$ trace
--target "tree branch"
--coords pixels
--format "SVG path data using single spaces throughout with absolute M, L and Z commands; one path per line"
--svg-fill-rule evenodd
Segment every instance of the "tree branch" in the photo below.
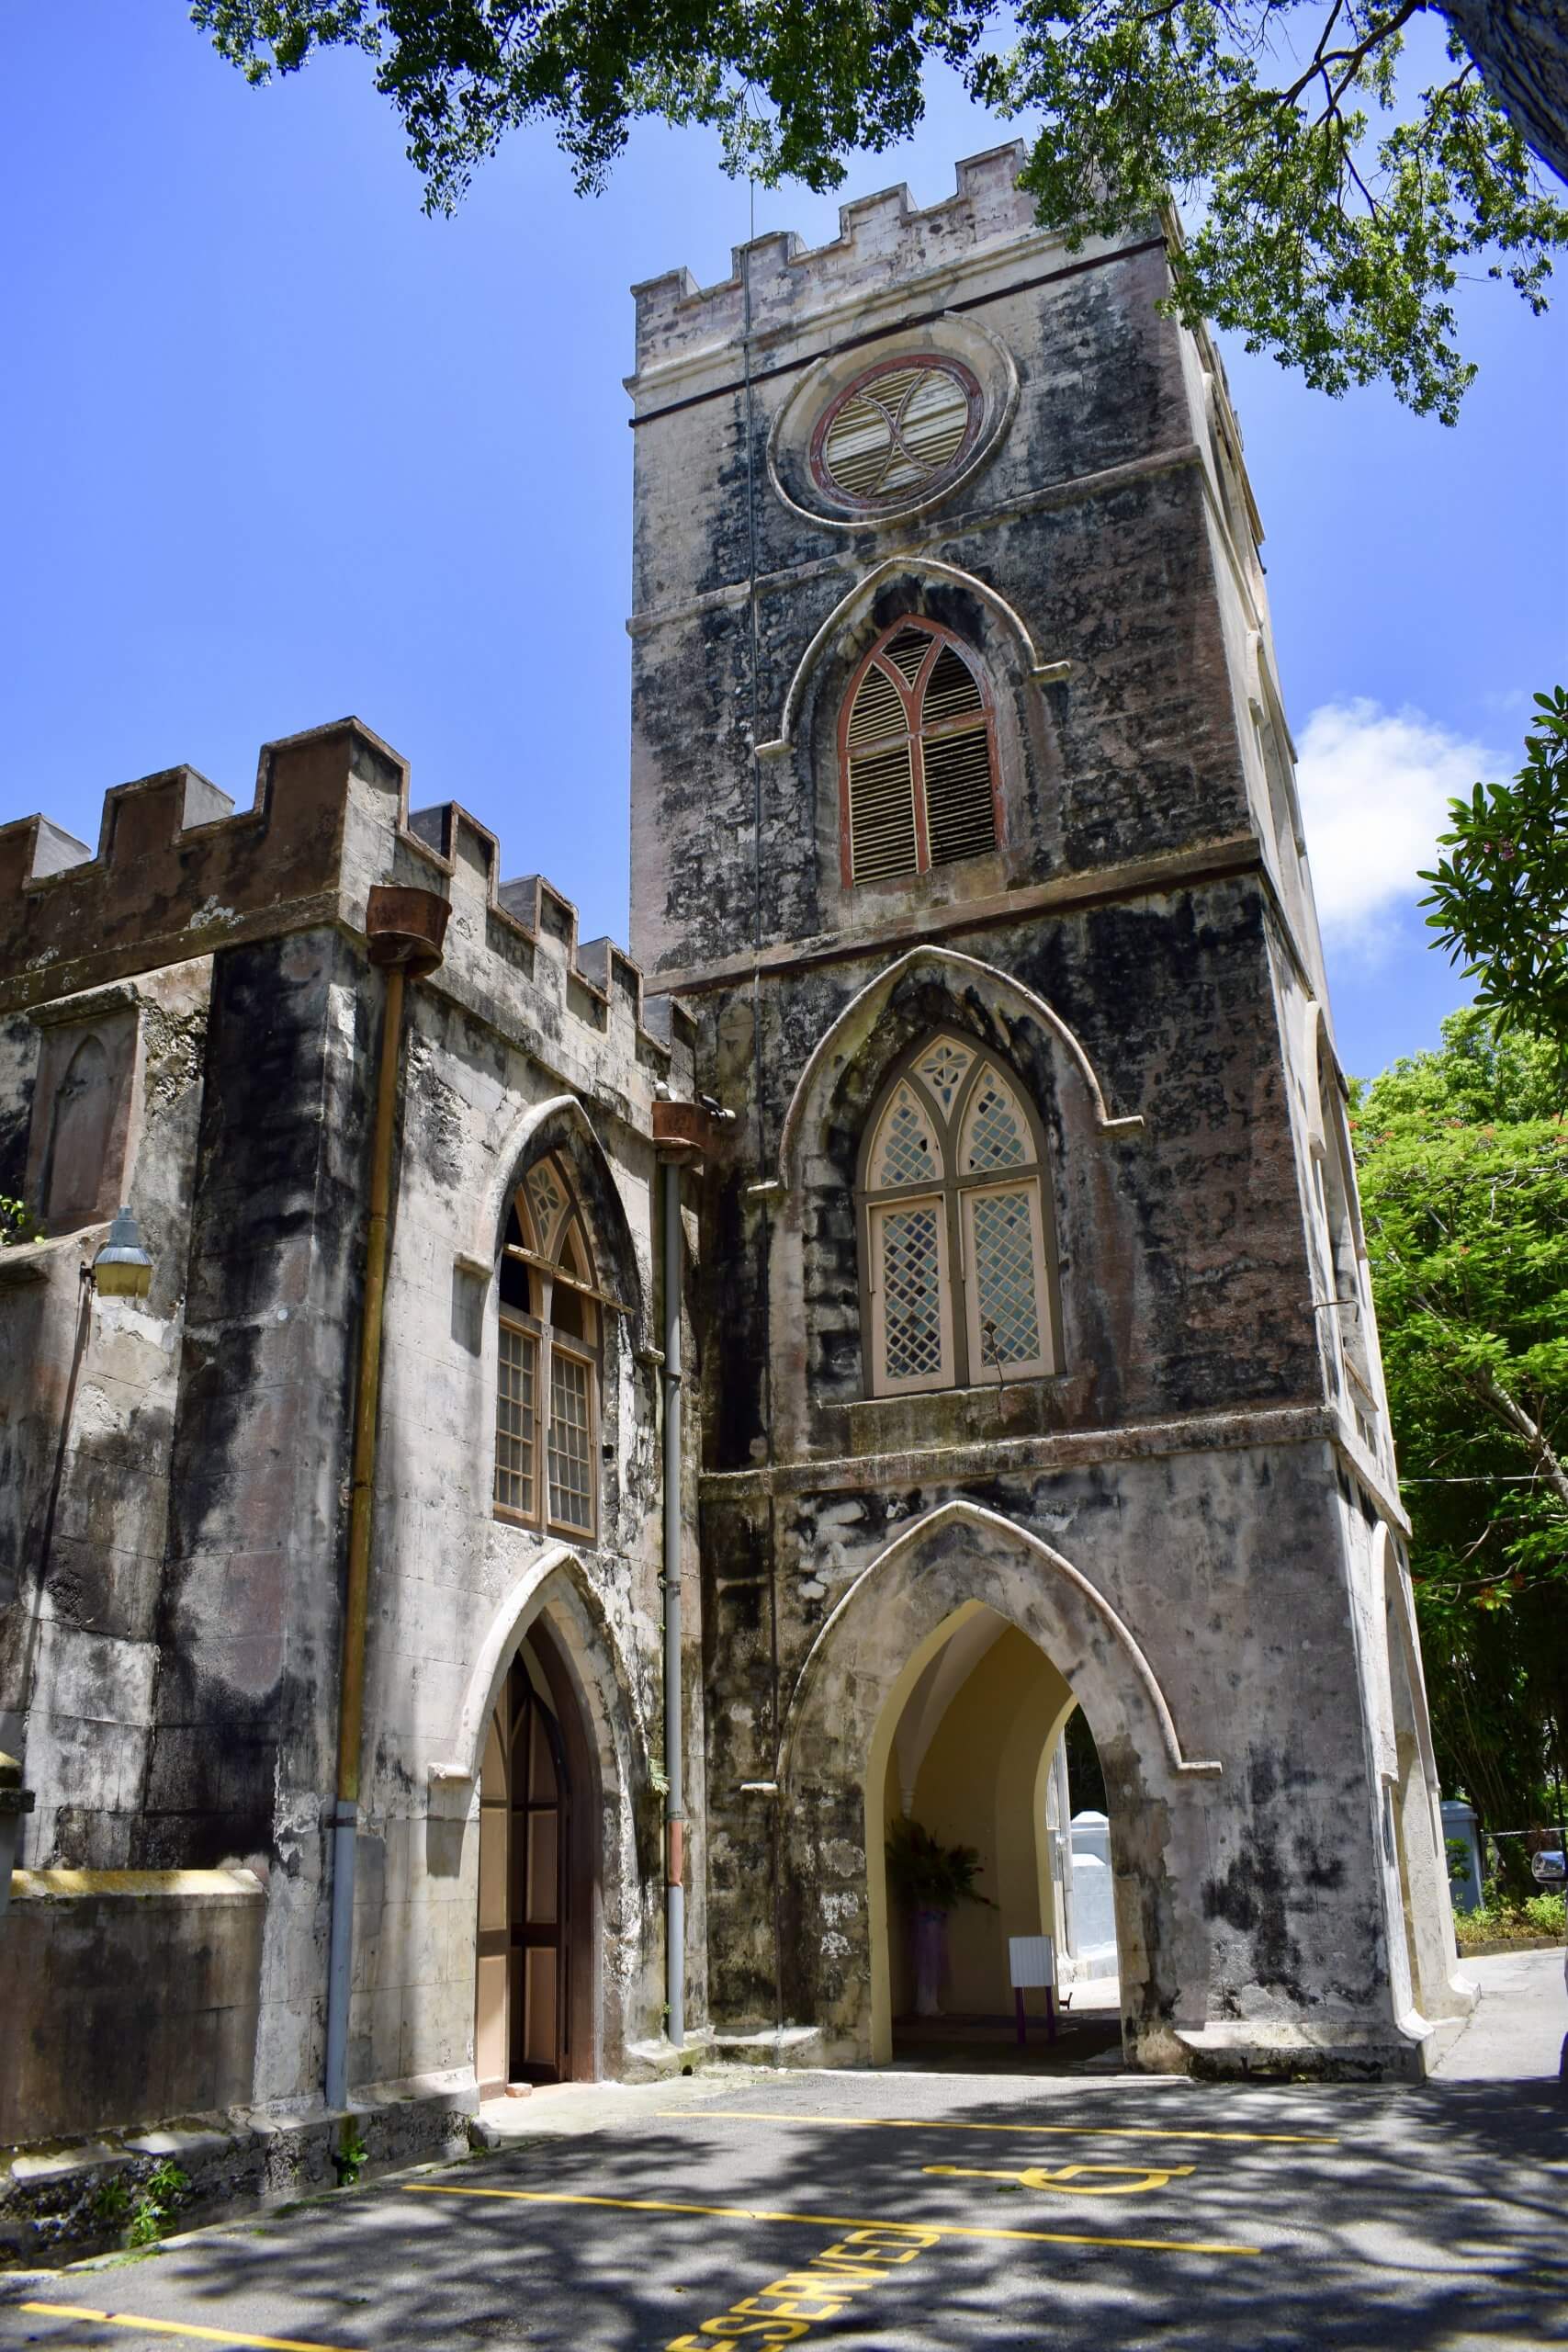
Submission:
M 1293 105 L 1313 81 L 1322 75 L 1326 89 L 1329 85 L 1328 66 L 1345 64 L 1348 69 L 1339 85 L 1339 92 L 1331 96 L 1330 113 L 1337 107 L 1338 96 L 1342 94 L 1368 55 L 1425 7 L 1426 0 L 1404 0 L 1404 4 L 1390 17 L 1370 31 L 1354 49 L 1325 52 L 1321 41 L 1326 38 L 1329 28 L 1325 27 L 1317 50 L 1299 79 L 1278 95 L 1281 105 Z
M 1498 1419 L 1522 1440 L 1533 1456 L 1538 1472 L 1568 1509 L 1568 1473 L 1543 1430 L 1501 1384 L 1489 1367 L 1467 1377 L 1467 1385 L 1491 1408 Z

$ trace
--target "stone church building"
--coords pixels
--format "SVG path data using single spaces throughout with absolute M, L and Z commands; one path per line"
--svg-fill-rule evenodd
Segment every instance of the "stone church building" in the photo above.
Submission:
M 573 907 L 456 805 L 414 809 L 404 762 L 356 720 L 268 745 L 249 810 L 182 768 L 110 792 L 96 854 L 39 817 L 0 828 L 0 1186 L 43 1230 L 0 1251 L 0 1740 L 31 1800 L 0 1934 L 0 2143 L 228 2107 L 279 2115 L 685 2064 L 714 2047 L 812 2064 L 886 2061 L 910 1999 L 908 1924 L 888 1894 L 885 1841 L 902 1818 L 980 1849 L 987 1905 L 953 1917 L 942 1999 L 971 2016 L 1010 2011 L 1009 1938 L 1072 1939 L 1060 1804 L 1063 1728 L 1081 1706 L 1104 1771 L 1125 2055 L 1155 2070 L 1418 2073 L 1472 1996 L 1456 1976 L 1436 1778 L 1338 1065 L 1239 431 L 1213 347 L 1163 314 L 1171 220 L 1075 249 L 1034 226 L 1011 147 L 962 164 L 953 198 L 919 211 L 901 188 L 846 207 L 835 243 L 757 239 L 716 288 L 677 273 L 637 288 L 631 950 L 579 939 Z

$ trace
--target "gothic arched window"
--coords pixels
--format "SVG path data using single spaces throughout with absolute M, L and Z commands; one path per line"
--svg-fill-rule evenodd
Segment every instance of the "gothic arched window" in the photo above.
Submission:
M 868 1391 L 874 1395 L 898 1394 L 1049 1374 L 1056 1365 L 1040 1131 L 1035 1116 L 1012 1079 L 975 1043 L 942 1034 L 899 1064 L 867 1127 L 858 1188 Z
M 858 670 L 844 700 L 840 730 L 841 862 L 845 886 L 914 875 L 993 849 L 1001 838 L 995 741 L 989 698 L 976 661 L 952 633 L 931 622 L 908 620 L 895 625 L 874 646 Z
M 494 1504 L 499 1515 L 590 1538 L 596 1532 L 600 1363 L 599 1293 L 586 1223 L 568 1170 L 558 1156 L 536 1159 L 515 1190 L 510 1210 L 500 1267 Z

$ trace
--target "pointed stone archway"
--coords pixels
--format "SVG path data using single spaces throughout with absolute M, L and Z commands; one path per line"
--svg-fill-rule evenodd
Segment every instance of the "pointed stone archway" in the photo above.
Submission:
M 1209 1855 L 1209 1808 L 1222 1770 L 1215 1761 L 1188 1758 L 1155 1672 L 1128 1626 L 1085 1576 L 1032 1531 L 976 1503 L 951 1501 L 904 1529 L 852 1587 L 821 1631 L 798 1677 L 785 1720 L 781 1783 L 786 2013 L 818 2024 L 830 2055 L 884 2064 L 891 2053 L 891 2009 L 882 1843 L 884 1798 L 892 1738 L 907 1699 L 962 1615 L 979 1603 L 1035 1643 L 1065 1679 L 1087 1714 L 1105 1770 L 1111 1807 L 1124 2040 L 1133 2062 L 1167 2070 L 1186 2065 L 1178 2030 L 1201 2027 L 1206 2012 L 1210 1937 L 1197 1898 Z
M 499 2081 L 497 2052 L 505 2044 L 507 2077 L 590 2079 L 620 2072 L 627 2041 L 639 1942 L 632 1698 L 613 1634 L 580 1559 L 558 1544 L 541 1555 L 494 1616 L 470 1673 L 448 1759 L 431 1769 L 433 1809 L 463 1817 L 474 1846 L 476 2062 L 484 2085 Z M 539 2002 L 553 2003 L 548 2052 L 538 2029 L 530 2035 L 523 1979 L 531 1967 Z M 504 1956 L 510 1980 L 498 2011 L 495 1968 L 488 1990 L 480 1982 L 486 1964 Z M 558 1841 L 550 1888 L 540 1876 L 540 1857 L 551 1826 Z M 542 1989 L 551 1963 L 529 1955 L 555 1954 L 552 1989 Z M 479 2048 L 487 2006 L 492 2026 L 488 2049 Z

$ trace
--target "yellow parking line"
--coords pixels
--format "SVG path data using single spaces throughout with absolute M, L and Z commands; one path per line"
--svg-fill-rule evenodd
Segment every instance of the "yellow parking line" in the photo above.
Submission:
M 854 2217 L 649 2199 L 633 2199 L 585 2194 L 449 2186 L 438 2183 L 404 2183 L 405 2192 L 505 2199 L 534 2203 L 592 2206 L 623 2211 L 725 2218 L 833 2229 L 896 2229 L 902 2225 L 881 2217 Z M 924 2219 L 906 2226 L 946 2237 L 1035 2242 L 1100 2247 L 1224 2256 L 1254 2256 L 1263 2252 L 1259 2247 L 1224 2242 L 1198 2242 L 965 2225 Z
M 1104 2136 L 1135 2139 L 1173 2139 L 1303 2145 L 1339 2146 L 1337 2136 L 1179 2129 L 1169 2127 L 1117 2127 L 1102 2125 L 986 2122 L 901 2118 L 790 2114 L 761 2110 L 722 2110 L 694 2106 L 655 2111 L 661 2116 L 689 2120 L 747 2120 L 829 2128 L 883 2128 L 905 2130 L 1001 2132 L 1055 2136 Z
M 95 2324 L 130 2328 L 211 2343 L 262 2348 L 262 2352 L 347 2352 L 347 2348 L 247 2332 L 231 2331 L 123 2312 L 110 2312 L 84 2306 L 29 2301 L 17 2306 L 21 2311 L 39 2315 L 58 2316 Z

